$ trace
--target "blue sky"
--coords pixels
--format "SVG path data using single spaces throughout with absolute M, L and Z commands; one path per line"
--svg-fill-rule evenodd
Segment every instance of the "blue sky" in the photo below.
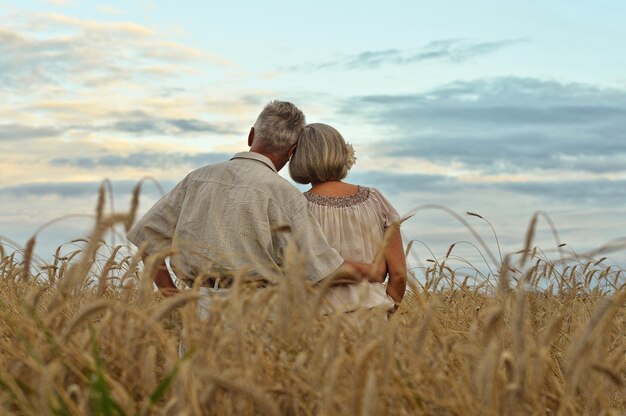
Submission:
M 49 0 L 0 3 L 0 235 L 22 245 L 42 223 L 67 214 L 93 212 L 98 184 L 104 177 L 113 180 L 117 210 L 125 208 L 132 185 L 145 176 L 155 177 L 167 189 L 191 170 L 245 149 L 246 133 L 264 104 L 274 98 L 291 100 L 303 109 L 309 122 L 331 123 L 356 147 L 358 162 L 348 180 L 380 188 L 403 213 L 420 204 L 438 203 L 460 212 L 475 211 L 491 220 L 506 251 L 519 249 L 532 212 L 542 209 L 551 215 L 565 242 L 581 253 L 625 234 L 626 221 L 626 56 L 623 52 L 625 3 L 617 1 L 405 2 L 200 2 Z M 452 242 L 472 239 L 468 232 L 449 216 L 434 211 L 420 213 L 405 224 L 406 239 L 420 239 L 441 256 Z M 45 256 L 57 245 L 88 232 L 89 220 L 66 220 L 46 229 L 39 237 L 38 252 Z M 537 243 L 549 251 L 555 247 L 545 224 L 541 223 Z M 141 209 L 146 210 L 158 195 L 154 187 L 147 184 Z M 478 219 L 467 217 L 491 243 L 489 228 Z M 625 256 L 618 253 L 611 256 L 622 263 Z M 471 247 L 463 255 L 474 259 Z

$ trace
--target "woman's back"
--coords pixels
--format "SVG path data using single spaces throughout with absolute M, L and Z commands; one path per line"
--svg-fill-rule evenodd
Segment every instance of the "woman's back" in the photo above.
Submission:
M 358 186 L 355 194 L 344 196 L 323 195 L 309 191 L 303 193 L 308 201 L 309 210 L 319 222 L 330 245 L 339 251 L 342 257 L 365 263 L 372 263 L 381 245 L 385 229 L 394 222 L 400 220 L 397 212 L 382 195 L 377 189 Z

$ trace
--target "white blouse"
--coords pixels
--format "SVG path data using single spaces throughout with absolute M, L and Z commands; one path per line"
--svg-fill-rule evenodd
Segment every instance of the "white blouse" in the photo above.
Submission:
M 344 259 L 365 263 L 372 263 L 381 245 L 386 228 L 395 222 L 401 220 L 399 214 L 382 194 L 377 189 L 359 186 L 356 194 L 349 196 L 325 196 L 316 194 L 310 191 L 304 193 L 307 200 L 309 210 L 318 221 L 331 247 L 336 248 Z M 359 284 L 335 286 L 329 293 L 328 300 L 332 308 L 345 312 L 352 311 L 360 307 L 373 308 L 389 308 L 393 307 L 393 302 L 386 294 L 384 284 L 363 282 Z

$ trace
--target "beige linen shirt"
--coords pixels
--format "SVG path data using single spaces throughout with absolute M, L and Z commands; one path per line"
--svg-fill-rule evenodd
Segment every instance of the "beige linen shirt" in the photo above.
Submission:
M 272 281 L 282 276 L 283 254 L 289 242 L 295 243 L 304 260 L 307 278 L 316 282 L 329 275 L 342 265 L 343 259 L 327 242 L 319 225 L 307 208 L 306 198 L 292 185 L 278 174 L 270 159 L 260 154 L 252 152 L 240 152 L 229 161 L 205 166 L 190 173 L 144 215 L 129 232 L 128 239 L 137 246 L 144 244 L 146 253 L 150 254 L 172 248 L 176 251 L 171 258 L 171 264 L 178 277 L 189 283 L 202 272 L 233 273 L 243 268 L 250 270 L 250 274 Z

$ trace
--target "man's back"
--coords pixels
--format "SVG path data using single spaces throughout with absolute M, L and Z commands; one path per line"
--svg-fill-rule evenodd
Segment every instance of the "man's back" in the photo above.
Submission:
M 326 244 L 320 228 L 307 210 L 306 200 L 298 190 L 277 174 L 275 167 L 269 159 L 257 153 L 243 151 L 229 161 L 204 167 L 192 172 L 146 214 L 129 233 L 129 240 L 138 245 L 147 241 L 147 254 L 171 247 L 177 252 L 172 257 L 172 264 L 179 277 L 189 282 L 202 272 L 230 272 L 247 267 L 254 275 L 272 280 L 279 276 L 283 250 L 291 239 L 312 258 L 307 272 L 312 280 L 319 280 L 338 268 L 342 261 L 338 254 Z

